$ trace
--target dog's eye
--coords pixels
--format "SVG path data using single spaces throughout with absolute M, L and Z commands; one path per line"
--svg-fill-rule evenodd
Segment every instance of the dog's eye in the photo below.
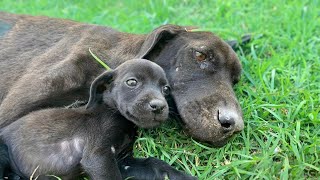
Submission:
M 171 91 L 171 88 L 168 86 L 164 86 L 162 89 L 162 93 L 165 95 L 169 95 Z
M 196 51 L 195 53 L 195 57 L 197 61 L 201 62 L 205 60 L 206 60 L 207 57 L 206 54 L 202 53 L 203 52 Z
M 138 83 L 137 80 L 133 79 L 130 79 L 126 81 L 126 83 L 129 87 L 133 87 L 137 86 Z

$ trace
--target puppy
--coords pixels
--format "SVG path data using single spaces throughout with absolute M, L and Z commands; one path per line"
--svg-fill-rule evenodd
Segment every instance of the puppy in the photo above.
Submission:
M 49 179 L 51 175 L 59 176 L 63 179 L 75 179 L 83 169 L 91 179 L 122 179 L 120 171 L 116 161 L 119 161 L 131 152 L 136 132 L 136 126 L 144 128 L 150 128 L 158 125 L 167 119 L 169 111 L 165 96 L 169 94 L 170 88 L 164 72 L 161 67 L 150 61 L 139 59 L 127 61 L 113 70 L 105 72 L 96 78 L 91 85 L 90 90 L 90 97 L 86 107 L 81 107 L 72 109 L 60 108 L 55 108 L 36 111 L 25 116 L 11 124 L 2 130 L 1 135 L 2 139 L 8 147 L 10 159 L 10 163 L 14 171 L 23 178 L 36 177 L 39 179 Z

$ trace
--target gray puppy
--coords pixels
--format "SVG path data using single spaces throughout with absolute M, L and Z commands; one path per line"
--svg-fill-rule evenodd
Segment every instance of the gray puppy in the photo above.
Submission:
M 89 101 L 86 106 L 73 109 L 59 108 L 55 108 L 36 111 L 29 114 L 11 124 L 1 132 L 2 139 L 8 146 L 10 157 L 10 163 L 16 173 L 25 178 L 32 176 L 41 179 L 48 179 L 50 174 L 60 176 L 64 179 L 75 179 L 79 174 L 82 169 L 89 175 L 91 179 L 117 179 L 126 178 L 121 176 L 120 171 L 124 170 L 130 170 L 128 166 L 123 169 L 116 163 L 132 152 L 132 144 L 134 141 L 136 129 L 135 125 L 145 128 L 155 127 L 167 119 L 169 111 L 165 96 L 169 94 L 170 88 L 164 72 L 161 67 L 151 61 L 138 59 L 125 62 L 114 70 L 105 72 L 96 78 L 91 85 Z M 165 165 L 168 170 L 164 171 L 166 173 L 150 173 L 150 178 L 157 179 L 163 179 L 167 176 L 172 179 L 188 179 L 192 177 L 174 169 L 160 160 L 157 160 Z

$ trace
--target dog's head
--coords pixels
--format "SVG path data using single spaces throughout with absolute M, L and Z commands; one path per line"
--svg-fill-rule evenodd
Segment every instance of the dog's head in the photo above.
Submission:
M 140 127 L 145 128 L 150 128 L 158 125 L 168 118 L 169 109 L 165 98 L 170 92 L 170 88 L 164 71 L 160 66 L 150 61 L 142 59 L 136 59 L 127 61 L 116 68 L 116 69 L 105 72 L 96 78 L 91 85 L 90 92 L 90 98 L 87 105 L 87 109 L 92 107 L 99 103 L 103 103 L 118 110 L 122 115 Z
M 165 71 L 169 80 L 172 90 L 172 95 L 179 114 L 188 133 L 195 138 L 210 143 L 215 146 L 223 146 L 233 134 L 242 130 L 244 126 L 241 109 L 233 90 L 233 85 L 239 81 L 241 72 L 241 64 L 236 54 L 228 44 L 211 32 L 192 32 L 187 27 L 172 25 L 165 25 L 156 29 L 147 36 L 143 44 L 137 57 L 149 59 L 160 65 Z

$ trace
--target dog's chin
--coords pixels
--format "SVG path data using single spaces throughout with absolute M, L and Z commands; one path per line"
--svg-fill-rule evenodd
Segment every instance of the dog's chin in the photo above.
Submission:
M 133 115 L 135 114 L 128 112 L 130 111 L 126 111 L 124 114 L 124 115 L 128 120 L 132 122 L 136 125 L 141 128 L 153 128 L 158 126 L 168 117 L 162 117 L 154 116 L 146 117 L 146 115 L 140 116 L 142 115 Z

